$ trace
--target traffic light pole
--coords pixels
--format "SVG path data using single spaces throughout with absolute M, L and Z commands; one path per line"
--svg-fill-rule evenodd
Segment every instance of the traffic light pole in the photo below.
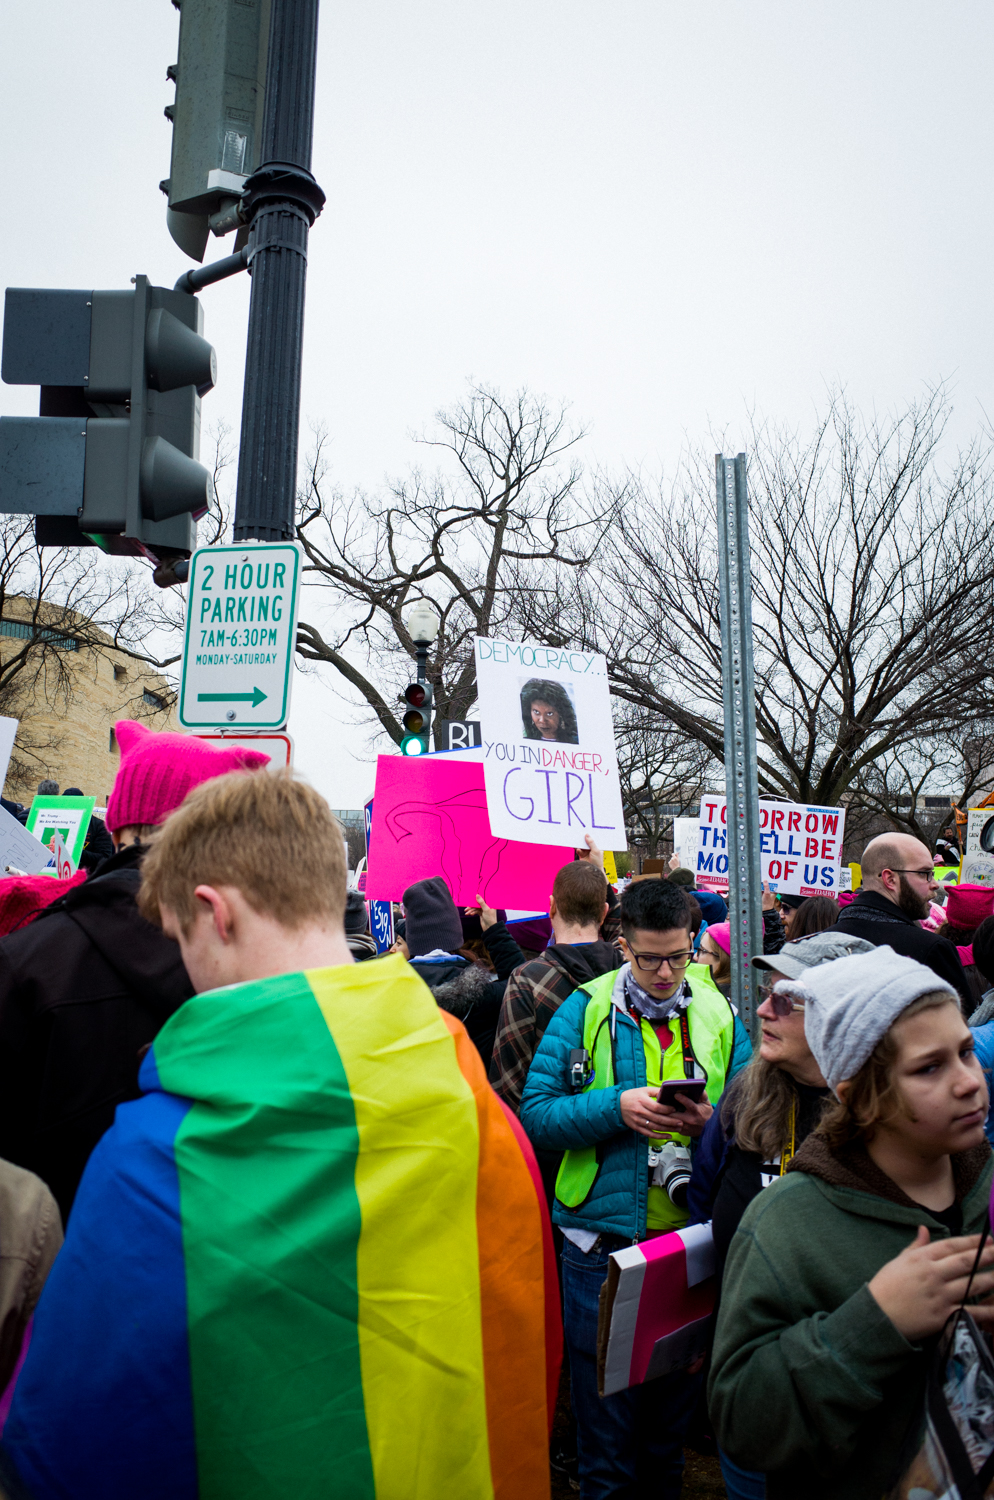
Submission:
M 272 0 L 265 111 L 261 153 L 262 165 L 246 180 L 242 211 L 250 227 L 248 249 L 251 291 L 233 539 L 277 541 L 294 537 L 294 526 L 306 264 L 309 229 L 324 205 L 324 195 L 311 173 L 317 31 L 319 0 Z

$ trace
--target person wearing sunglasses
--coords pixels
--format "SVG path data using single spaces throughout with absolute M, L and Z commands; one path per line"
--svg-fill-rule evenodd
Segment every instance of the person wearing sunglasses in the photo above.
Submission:
M 668 881 L 645 879 L 628 887 L 621 899 L 623 968 L 585 983 L 556 1010 L 535 1053 L 523 1090 L 519 1119 L 537 1150 L 565 1152 L 556 1182 L 552 1217 L 565 1236 L 562 1254 L 564 1321 L 577 1432 L 581 1495 L 588 1500 L 633 1494 L 651 1473 L 654 1495 L 675 1500 L 681 1491 L 684 1437 L 700 1392 L 701 1376 L 681 1371 L 603 1399 L 598 1396 L 597 1363 L 598 1300 L 611 1252 L 687 1224 L 685 1202 L 691 1142 L 700 1136 L 738 1061 L 750 1056 L 749 1040 L 728 1001 L 715 987 L 706 968 L 694 963 L 687 895 Z M 685 1167 L 678 1186 L 671 1170 L 680 1154 Z
M 927 967 L 957 991 L 968 1014 L 974 1005 L 959 955 L 951 942 L 923 929 L 919 923 L 929 916 L 931 899 L 938 891 L 931 852 L 921 841 L 908 834 L 885 833 L 868 842 L 861 858 L 862 890 L 842 912 L 834 930 L 848 936 L 858 936 L 877 946 L 888 945 L 897 953 L 910 957 Z
M 805 1037 L 803 1003 L 775 991 L 775 985 L 783 978 L 799 979 L 811 968 L 847 954 L 872 951 L 871 943 L 825 931 L 785 945 L 775 957 L 755 957 L 752 964 L 763 976 L 758 1013 L 762 1026 L 760 1045 L 748 1066 L 735 1077 L 705 1128 L 696 1151 L 687 1200 L 692 1222 L 711 1222 L 719 1279 L 734 1235 L 747 1206 L 759 1193 L 782 1175 L 791 1158 L 817 1124 L 829 1091 Z M 718 1453 L 729 1500 L 764 1500 L 765 1476 L 742 1469 L 723 1452 Z

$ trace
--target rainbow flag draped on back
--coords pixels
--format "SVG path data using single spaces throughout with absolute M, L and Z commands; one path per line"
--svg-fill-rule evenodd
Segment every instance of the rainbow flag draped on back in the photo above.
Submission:
M 381 961 L 283 976 L 195 996 L 168 1021 L 141 1067 L 142 1100 L 122 1106 L 87 1167 L 62 1250 L 40 1303 L 3 1443 L 36 1500 L 474 1500 L 544 1500 L 548 1495 L 548 1432 L 560 1354 L 558 1295 L 541 1182 L 520 1128 L 487 1085 L 480 1059 L 460 1024 L 439 1011 L 429 991 L 398 955 Z

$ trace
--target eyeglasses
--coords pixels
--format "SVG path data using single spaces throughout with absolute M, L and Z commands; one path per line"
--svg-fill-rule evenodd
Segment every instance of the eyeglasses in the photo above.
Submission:
M 923 869 L 912 869 L 904 867 L 898 868 L 888 867 L 891 873 L 909 873 L 929 880 L 933 879 L 935 874 L 934 867 L 930 867 Z
M 687 968 L 694 956 L 693 950 L 667 955 L 631 953 L 632 961 L 643 972 L 649 973 L 657 972 L 663 964 L 667 964 L 673 972 Z
M 775 1016 L 779 1019 L 784 1019 L 794 1011 L 803 1011 L 805 1002 L 796 1000 L 789 996 L 775 993 L 773 985 L 761 986 L 759 992 L 761 999 L 761 1003 L 769 1002 L 772 1006 Z

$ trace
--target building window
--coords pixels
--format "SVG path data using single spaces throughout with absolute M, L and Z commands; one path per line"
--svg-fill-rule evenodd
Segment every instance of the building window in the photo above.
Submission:
M 114 681 L 126 681 L 128 674 L 127 667 L 116 663 L 113 663 Z
M 166 701 L 159 695 L 145 688 L 142 695 L 143 703 L 148 706 L 158 711 L 165 711 L 167 707 Z
M 37 640 L 50 643 L 60 650 L 75 651 L 79 649 L 77 641 L 73 638 L 56 631 L 40 629 L 30 624 L 16 621 L 0 620 L 0 635 L 22 640 Z
M 117 750 L 117 745 L 115 731 L 113 727 L 111 727 L 109 733 L 109 753 L 113 753 Z

